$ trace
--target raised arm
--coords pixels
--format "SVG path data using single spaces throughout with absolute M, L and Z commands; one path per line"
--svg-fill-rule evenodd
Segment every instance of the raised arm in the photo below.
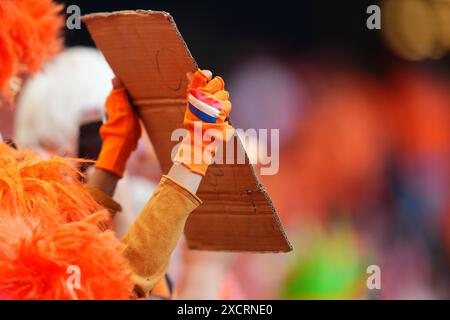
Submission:
M 211 71 L 197 71 L 194 75 L 187 75 L 190 82 L 187 94 L 187 102 L 184 123 L 188 133 L 181 143 L 173 164 L 167 175 L 163 176 L 156 190 L 124 238 L 124 255 L 128 258 L 135 282 L 140 292 L 148 292 L 163 276 L 166 271 L 171 254 L 182 235 L 187 218 L 194 209 L 201 204 L 201 200 L 195 195 L 215 152 L 215 148 L 210 146 L 211 141 L 203 141 L 203 134 L 209 129 L 216 129 L 216 139 L 222 140 L 231 137 L 224 133 L 230 127 L 226 119 L 231 109 L 228 93 L 224 89 L 224 81 L 219 77 L 212 78 Z M 125 90 L 116 83 L 106 103 L 107 120 L 100 130 L 103 141 L 103 146 L 93 174 L 87 183 L 96 199 L 107 207 L 111 207 L 110 198 L 113 194 L 118 180 L 122 177 L 127 159 L 136 147 L 140 132 L 139 122 L 130 104 Z M 195 154 L 207 155 L 199 159 L 195 158 Z
M 125 237 L 123 242 L 126 247 L 124 252 L 130 263 L 136 285 L 144 292 L 150 290 L 166 272 L 170 257 L 183 232 L 187 218 L 194 209 L 201 204 L 201 201 L 195 194 L 208 167 L 209 161 L 208 153 L 214 154 L 214 148 L 209 148 L 210 142 L 204 142 L 202 138 L 205 131 L 213 128 L 222 133 L 230 126 L 226 120 L 231 109 L 231 104 L 228 100 L 228 94 L 224 89 L 224 81 L 218 77 L 211 80 L 211 74 L 198 71 L 191 78 L 187 96 L 188 100 L 185 115 L 184 124 L 187 129 L 188 134 L 183 140 L 168 175 L 164 176 L 155 192 Z M 193 156 L 197 152 L 206 155 L 206 159 L 195 160 Z M 203 117 L 204 110 L 209 111 L 208 107 L 217 110 Z M 198 135 L 194 133 L 194 125 L 201 128 Z M 226 139 L 227 135 L 220 135 L 215 138 Z M 193 96 L 199 99 L 189 99 Z

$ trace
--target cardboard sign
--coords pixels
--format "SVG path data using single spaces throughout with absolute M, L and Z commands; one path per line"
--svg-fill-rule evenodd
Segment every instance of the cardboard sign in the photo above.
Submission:
M 179 142 L 171 142 L 172 131 L 182 126 L 186 104 L 187 72 L 196 70 L 197 66 L 181 36 L 172 18 L 168 13 L 138 10 L 91 14 L 82 17 L 96 45 L 102 52 L 116 75 L 121 79 L 138 111 L 155 149 L 162 171 L 167 173 L 172 164 L 171 157 L 172 148 Z M 247 160 L 247 164 L 215 164 L 210 166 L 197 194 L 204 203 L 190 215 L 185 229 L 188 245 L 191 249 L 228 251 L 286 252 L 292 249 L 286 237 L 270 198 L 258 181 L 253 168 Z M 237 148 L 243 150 L 240 140 L 235 136 Z

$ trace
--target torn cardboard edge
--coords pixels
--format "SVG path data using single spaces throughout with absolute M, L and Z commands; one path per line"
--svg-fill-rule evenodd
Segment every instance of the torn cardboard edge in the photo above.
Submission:
M 162 15 L 170 21 L 173 26 L 175 31 L 184 45 L 186 52 L 189 56 L 197 68 L 199 68 L 194 58 L 190 52 L 172 16 L 168 12 L 162 11 L 158 11 L 138 9 L 139 10 L 123 10 L 112 12 L 103 12 L 87 14 L 81 17 L 84 23 L 87 19 L 103 18 L 107 18 L 116 15 L 125 15 L 130 14 L 134 15 L 138 14 L 142 14 L 146 15 L 151 14 L 158 14 Z
M 170 155 L 172 148 L 178 143 L 170 141 L 171 133 L 182 125 L 186 101 L 186 91 L 187 85 L 186 72 L 192 72 L 198 68 L 171 15 L 166 12 L 140 10 L 134 11 L 128 10 L 108 13 L 95 13 L 87 15 L 82 18 L 86 24 L 96 45 L 100 49 L 116 75 L 121 79 L 127 89 L 133 103 L 137 108 L 145 128 L 153 145 L 163 172 L 167 172 L 172 164 Z M 269 196 L 259 181 L 239 138 L 235 136 L 236 147 L 245 153 L 246 164 L 221 165 L 215 164 L 209 167 L 197 193 L 204 202 L 190 216 L 186 224 L 185 232 L 188 245 L 191 249 L 224 251 L 275 252 L 287 252 L 292 250 L 272 202 Z

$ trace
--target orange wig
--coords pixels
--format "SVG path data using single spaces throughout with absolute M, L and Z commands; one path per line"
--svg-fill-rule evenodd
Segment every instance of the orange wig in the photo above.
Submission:
M 52 0 L 2 0 L 0 3 L 0 19 L 1 23 L 0 34 L 0 59 L 1 63 L 0 78 L 0 91 L 8 95 L 9 92 L 8 85 L 11 78 L 21 72 L 32 74 L 38 70 L 49 56 L 56 54 L 62 47 L 61 29 L 64 23 L 63 15 L 60 14 L 62 6 L 53 2 Z
M 34 153 L 27 151 L 18 151 L 0 142 L 0 299 L 127 299 L 132 288 L 131 280 L 127 260 L 123 257 L 121 244 L 110 230 L 102 231 L 98 226 L 110 219 L 107 212 L 95 202 L 79 179 L 80 173 L 65 159 L 56 157 L 49 160 L 42 160 Z M 79 288 L 66 284 L 71 274 L 67 271 L 74 266 L 79 270 Z

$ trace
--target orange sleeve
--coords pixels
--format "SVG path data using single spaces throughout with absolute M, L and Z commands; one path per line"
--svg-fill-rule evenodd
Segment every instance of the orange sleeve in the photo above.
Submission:
M 186 220 L 191 212 L 201 204 L 201 200 L 196 196 L 187 190 L 168 176 L 163 176 L 156 190 L 122 241 L 125 245 L 124 254 L 129 261 L 131 269 L 133 272 L 133 279 L 136 285 L 145 292 L 151 290 L 165 274 L 169 261 L 171 253 L 175 248 L 183 232 Z

